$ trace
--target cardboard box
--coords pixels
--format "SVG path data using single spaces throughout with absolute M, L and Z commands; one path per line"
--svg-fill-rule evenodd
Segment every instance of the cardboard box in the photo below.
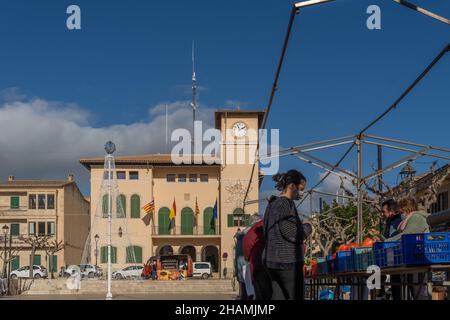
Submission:
M 445 292 L 433 292 L 432 295 L 432 300 L 445 300 L 445 294 L 446 296 Z

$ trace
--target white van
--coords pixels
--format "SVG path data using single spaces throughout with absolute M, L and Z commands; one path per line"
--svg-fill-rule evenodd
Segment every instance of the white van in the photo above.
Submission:
M 193 262 L 193 277 L 199 277 L 203 279 L 207 279 L 210 277 L 212 277 L 212 272 L 211 263 L 207 262 Z

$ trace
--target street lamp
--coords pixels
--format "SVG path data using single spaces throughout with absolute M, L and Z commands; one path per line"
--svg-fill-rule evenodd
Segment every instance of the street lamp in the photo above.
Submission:
M 95 243 L 95 253 L 94 251 L 95 257 L 95 265 L 97 268 L 98 258 L 97 260 L 98 254 L 98 246 L 99 236 L 97 233 L 94 237 Z
M 108 185 L 107 183 L 108 189 L 108 255 L 107 253 L 108 259 L 108 268 L 107 289 L 106 300 L 112 300 L 112 291 L 111 293 L 112 285 L 112 268 L 111 253 L 112 255 L 111 249 L 112 243 L 111 239 L 112 235 L 112 164 L 114 159 L 112 154 L 116 151 L 115 143 L 108 141 L 105 145 L 105 150 L 107 154 L 105 161 L 107 162 L 108 174 Z
M 7 257 L 7 235 L 9 231 L 9 226 L 5 224 L 2 228 L 2 229 L 4 236 L 4 258 L 3 273 L 3 277 L 4 277 L 8 276 L 6 275 Z

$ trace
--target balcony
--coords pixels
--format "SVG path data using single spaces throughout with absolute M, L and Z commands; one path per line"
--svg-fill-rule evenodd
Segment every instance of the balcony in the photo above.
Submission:
M 12 248 L 19 248 L 17 247 L 26 248 L 30 248 L 31 250 L 31 245 L 24 240 L 24 238 L 26 238 L 31 237 L 27 234 L 25 235 L 13 235 L 11 240 L 11 244 Z M 5 237 L 2 233 L 2 235 L 0 235 L 0 251 L 4 249 L 5 241 Z M 9 248 L 10 235 L 7 235 L 6 238 L 7 243 L 6 241 L 7 248 Z M 48 241 L 50 242 L 54 240 L 55 240 L 55 236 L 53 235 L 49 235 Z
M 152 237 L 157 238 L 171 238 L 175 237 L 180 238 L 211 238 L 220 237 L 220 232 L 217 226 L 215 230 L 210 228 L 205 229 L 203 226 L 201 226 L 190 228 L 178 226 L 170 230 L 166 225 L 164 226 L 152 226 Z
M 42 216 L 48 216 L 55 215 L 56 213 L 56 209 L 28 209 L 28 206 L 21 206 L 17 208 L 12 208 L 9 206 L 0 206 L 0 217 L 6 217 L 15 218 L 23 216 L 25 217 Z

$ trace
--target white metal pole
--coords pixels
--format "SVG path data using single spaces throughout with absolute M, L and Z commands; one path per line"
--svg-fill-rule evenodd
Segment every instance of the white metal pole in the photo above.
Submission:
M 358 171 L 357 176 L 358 174 L 357 185 L 357 240 L 358 244 L 361 244 L 363 240 L 363 211 L 362 180 L 363 161 L 362 148 L 362 143 L 359 137 L 356 141 L 357 146 L 358 164 Z
M 112 174 L 111 169 L 111 161 L 112 155 L 108 155 L 108 270 L 107 287 L 107 291 L 106 300 L 112 300 L 111 283 L 112 285 L 111 251 L 111 235 L 112 213 L 112 185 L 111 178 Z

